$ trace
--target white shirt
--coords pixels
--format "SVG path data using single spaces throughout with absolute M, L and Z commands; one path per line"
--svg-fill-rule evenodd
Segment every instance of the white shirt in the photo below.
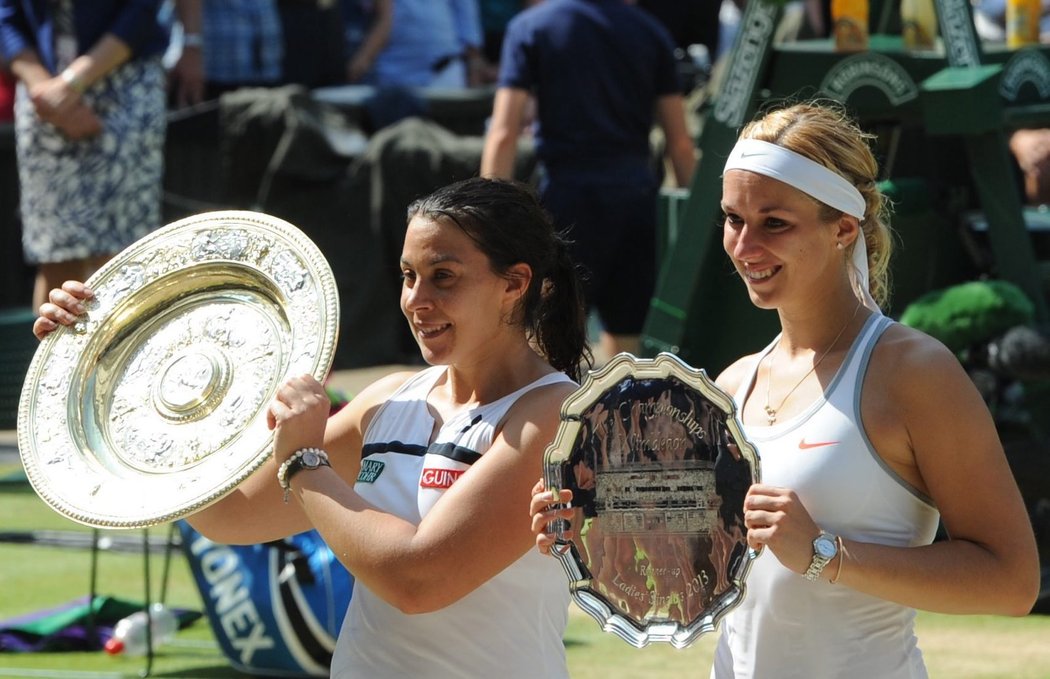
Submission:
M 566 576 L 557 560 L 541 555 L 534 548 L 483 585 L 450 606 L 434 612 L 407 616 L 357 582 L 339 638 L 332 667 L 332 677 L 427 677 L 559 678 L 568 676 L 562 639 L 567 620 L 569 592 Z M 562 373 L 550 374 L 505 397 L 463 413 L 445 422 L 431 443 L 434 421 L 425 399 L 446 369 L 437 365 L 412 377 L 382 406 L 366 431 L 361 473 L 354 489 L 371 504 L 417 525 L 461 474 L 488 450 L 507 412 L 520 396 L 537 387 L 571 380 Z
M 811 582 L 783 566 L 768 548 L 752 563 L 743 600 L 724 620 L 711 676 L 721 679 L 729 677 L 791 678 L 909 679 L 928 676 L 914 632 L 915 610 L 824 581 Z M 931 500 L 912 487 L 883 462 L 860 426 L 860 395 L 871 352 L 882 332 L 893 323 L 886 316 L 871 316 L 824 395 L 799 416 L 770 427 L 745 426 L 745 434 L 759 452 L 763 483 L 793 489 L 820 528 L 848 539 L 893 546 L 917 546 L 932 542 L 940 517 Z M 761 357 L 771 350 L 773 343 L 762 354 L 735 397 L 739 405 L 751 390 Z

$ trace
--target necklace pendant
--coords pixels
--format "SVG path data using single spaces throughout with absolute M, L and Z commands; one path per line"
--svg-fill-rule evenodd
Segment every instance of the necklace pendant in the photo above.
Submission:
M 767 417 L 769 425 L 773 425 L 776 421 L 777 411 L 766 404 L 764 407 Z

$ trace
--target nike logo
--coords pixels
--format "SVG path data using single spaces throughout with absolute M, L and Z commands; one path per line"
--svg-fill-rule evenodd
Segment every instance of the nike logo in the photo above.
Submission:
M 798 448 L 801 450 L 805 450 L 809 449 L 829 446 L 838 444 L 838 441 L 816 442 L 806 442 L 805 437 L 798 443 Z

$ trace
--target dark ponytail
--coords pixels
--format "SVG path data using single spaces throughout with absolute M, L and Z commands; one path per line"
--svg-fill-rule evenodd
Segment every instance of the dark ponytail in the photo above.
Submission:
M 581 367 L 584 362 L 589 368 L 593 361 L 586 335 L 586 308 L 580 269 L 569 253 L 569 244 L 563 235 L 555 233 L 555 251 L 553 261 L 541 288 L 533 326 L 529 328 L 539 349 L 548 359 L 552 366 L 564 372 L 577 382 L 581 381 Z
M 563 372 L 578 382 L 584 366 L 589 367 L 592 361 L 586 334 L 586 310 L 578 267 L 571 258 L 565 238 L 555 230 L 551 219 L 543 209 L 534 191 L 526 185 L 515 181 L 481 178 L 473 178 L 449 185 L 414 203 L 408 208 L 408 221 L 416 216 L 447 219 L 461 228 L 488 258 L 494 272 L 503 276 L 511 266 L 520 263 L 528 264 L 534 275 L 528 289 L 521 299 L 518 317 L 532 343 L 554 368 Z

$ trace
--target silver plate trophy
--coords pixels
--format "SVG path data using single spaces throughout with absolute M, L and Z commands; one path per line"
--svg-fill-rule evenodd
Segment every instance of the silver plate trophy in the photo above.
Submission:
M 574 601 L 610 632 L 639 648 L 653 642 L 667 642 L 680 649 L 716 627 L 720 619 L 743 598 L 745 578 L 755 554 L 747 547 L 742 505 L 749 486 L 759 479 L 759 462 L 754 448 L 743 436 L 732 399 L 709 379 L 704 371 L 693 369 L 671 354 L 662 353 L 656 359 L 639 359 L 627 354 L 616 355 L 603 369 L 594 373 L 562 405 L 560 430 L 545 455 L 545 482 L 548 488 L 573 490 L 573 539 L 567 540 L 561 532 L 554 550 L 565 569 Z
M 104 528 L 144 527 L 184 517 L 224 496 L 266 461 L 273 445 L 265 416 L 277 388 L 290 376 L 309 374 L 323 380 L 332 364 L 339 321 L 338 295 L 332 270 L 318 249 L 301 231 L 280 219 L 254 212 L 223 211 L 189 217 L 162 228 L 128 247 L 86 281 L 96 294 L 78 324 L 52 332 L 38 348 L 29 367 L 20 399 L 17 426 L 19 449 L 28 478 L 40 497 L 58 512 L 78 522 Z

